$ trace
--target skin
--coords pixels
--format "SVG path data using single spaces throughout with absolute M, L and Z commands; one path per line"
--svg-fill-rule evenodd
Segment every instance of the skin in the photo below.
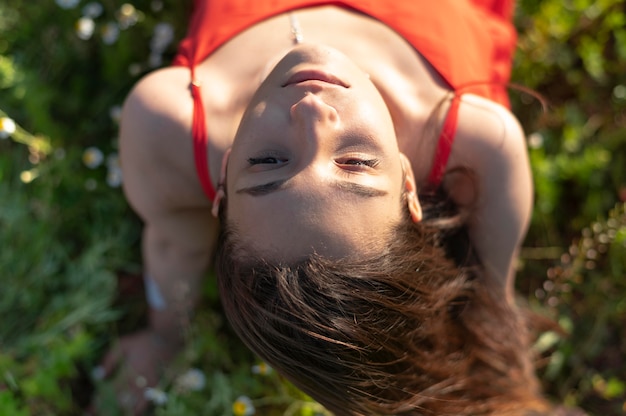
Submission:
M 381 238 L 392 226 L 400 221 L 402 213 L 400 202 L 407 186 L 403 182 L 407 174 L 412 178 L 412 170 L 399 150 L 391 117 L 383 99 L 366 74 L 349 59 L 337 50 L 317 45 L 303 45 L 292 50 L 283 58 L 260 86 L 243 118 L 227 162 L 227 194 L 230 201 L 228 219 L 240 229 L 256 251 L 278 261 L 291 262 L 315 252 L 335 259 L 374 248 L 369 242 L 385 242 Z M 420 209 L 413 192 L 410 207 Z M 299 82 L 288 83 L 294 75 Z M 315 79 L 329 77 L 330 82 Z
M 216 190 L 220 179 L 226 179 L 229 215 L 250 241 L 273 257 L 287 261 L 315 250 L 335 257 L 364 248 L 364 240 L 372 250 L 384 231 L 400 217 L 400 194 L 405 191 L 414 222 L 422 217 L 415 193 L 425 184 L 432 163 L 437 133 L 428 128 L 428 119 L 450 92 L 435 70 L 393 30 L 365 16 L 330 6 L 296 11 L 307 44 L 287 58 L 293 48 L 286 14 L 261 22 L 232 39 L 196 68 L 201 85 L 209 135 L 207 158 Z M 180 351 L 201 282 L 212 261 L 219 224 L 211 212 L 220 208 L 204 195 L 195 171 L 191 138 L 192 101 L 189 92 L 189 69 L 170 66 L 147 75 L 136 85 L 124 104 L 120 135 L 120 153 L 124 176 L 124 191 L 131 206 L 144 221 L 143 248 L 144 267 L 160 288 L 168 308 L 150 311 L 148 329 L 120 339 L 103 359 L 104 375 L 114 380 L 120 392 L 130 392 L 135 398 L 127 414 L 142 414 L 147 405 L 135 377 L 140 374 L 151 387 L 157 383 L 162 366 Z M 443 183 L 453 199 L 470 211 L 467 218 L 471 237 L 495 293 L 513 299 L 514 258 L 528 226 L 532 200 L 532 187 L 524 135 L 517 121 L 508 110 L 484 98 L 465 94 L 460 108 L 458 126 L 448 168 L 469 168 L 474 176 L 448 175 Z M 313 81 L 282 88 L 281 84 L 293 74 L 294 68 L 323 69 L 350 85 L 348 89 Z M 331 186 L 336 179 L 369 186 L 386 192 L 386 196 L 364 197 Z M 264 195 L 251 195 L 237 190 L 288 178 L 289 187 Z M 282 161 L 252 165 L 247 160 L 267 151 L 279 152 Z M 374 168 L 356 162 L 373 156 L 381 161 Z M 447 100 L 437 118 L 441 123 L 447 110 Z

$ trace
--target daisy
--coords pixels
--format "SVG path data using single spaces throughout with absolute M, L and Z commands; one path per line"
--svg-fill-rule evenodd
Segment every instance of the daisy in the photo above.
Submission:
M 254 415 L 256 411 L 250 398 L 246 396 L 239 396 L 235 401 L 232 406 L 232 411 L 235 416 L 250 416 Z
M 16 130 L 16 125 L 14 121 L 10 118 L 6 117 L 1 117 L 0 120 L 0 139 L 5 139 L 12 135 Z
M 104 160 L 104 156 L 101 150 L 95 147 L 88 147 L 83 153 L 82 159 L 84 164 L 90 169 L 94 169 L 98 167 L 102 164 Z

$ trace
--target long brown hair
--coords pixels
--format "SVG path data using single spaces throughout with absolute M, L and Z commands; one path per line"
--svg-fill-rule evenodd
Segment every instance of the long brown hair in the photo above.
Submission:
M 533 410 L 544 411 L 548 407 L 540 396 L 530 360 L 526 321 L 516 307 L 494 296 L 480 277 L 480 269 L 471 253 L 462 230 L 444 230 L 434 225 L 442 222 L 426 221 L 416 226 L 407 220 L 387 236 L 385 248 L 374 255 L 332 260 L 315 255 L 293 264 L 278 264 L 258 256 L 243 244 L 238 232 L 227 224 L 223 228 L 217 262 L 217 273 L 224 310 L 233 328 L 250 349 L 297 386 L 337 415 L 521 415 Z M 455 257 L 467 266 L 459 267 L 451 258 Z

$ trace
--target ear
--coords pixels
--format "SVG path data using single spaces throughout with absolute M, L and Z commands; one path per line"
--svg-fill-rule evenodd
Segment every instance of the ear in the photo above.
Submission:
M 400 153 L 400 157 L 405 179 L 405 183 L 406 197 L 409 210 L 413 222 L 416 223 L 421 221 L 423 215 L 420 203 L 417 194 L 417 188 L 415 179 L 411 164 L 407 157 L 402 153 Z
M 214 198 L 212 204 L 211 212 L 214 217 L 217 218 L 219 213 L 220 205 L 222 200 L 225 196 L 225 190 L 224 185 L 226 180 L 226 176 L 227 166 L 231 150 L 229 147 L 225 152 L 223 156 L 220 170 L 220 174 L 218 182 L 218 187 Z

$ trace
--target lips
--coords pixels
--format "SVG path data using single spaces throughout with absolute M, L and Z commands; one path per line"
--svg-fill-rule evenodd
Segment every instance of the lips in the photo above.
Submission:
M 284 83 L 282 87 L 290 85 L 297 84 L 309 81 L 317 81 L 337 85 L 346 88 L 350 86 L 335 76 L 322 71 L 316 70 L 303 70 L 297 72 L 289 78 L 285 84 Z

